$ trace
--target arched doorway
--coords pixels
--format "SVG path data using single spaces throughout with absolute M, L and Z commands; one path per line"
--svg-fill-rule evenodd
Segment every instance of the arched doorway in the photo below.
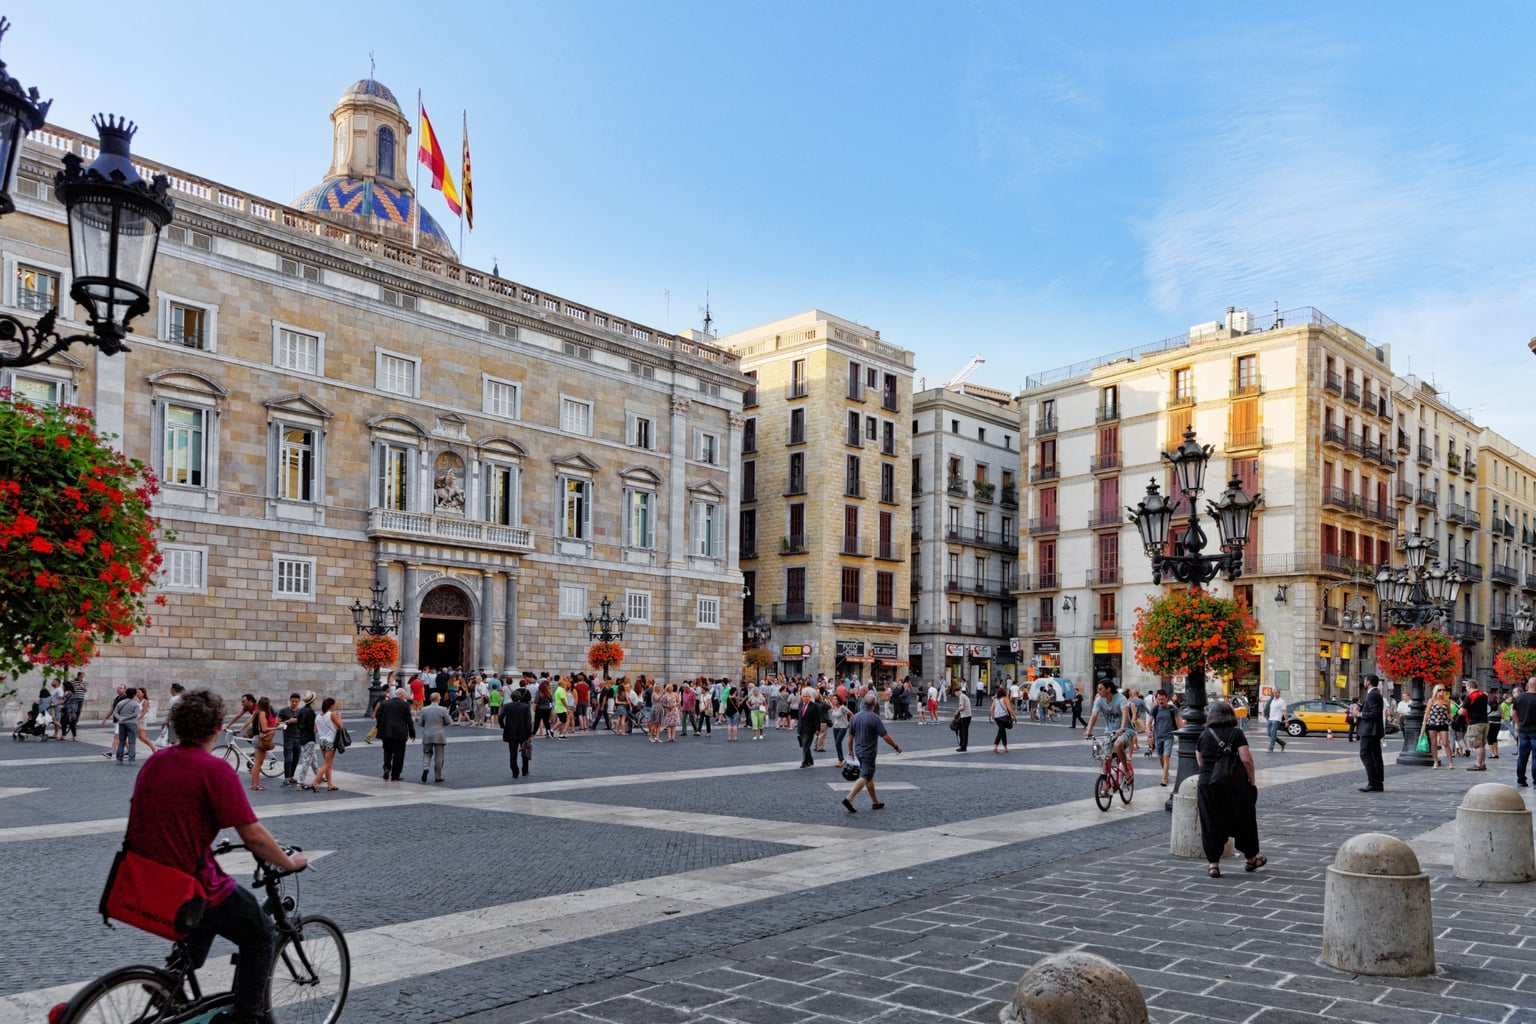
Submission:
M 442 585 L 433 589 L 423 598 L 420 611 L 419 644 L 417 664 L 437 668 L 469 667 L 471 607 L 468 597 L 459 589 L 450 585 Z

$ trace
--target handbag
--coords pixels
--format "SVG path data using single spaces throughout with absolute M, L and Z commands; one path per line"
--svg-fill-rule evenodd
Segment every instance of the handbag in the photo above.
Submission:
M 1426 754 L 1430 752 L 1430 743 L 1426 732 L 1421 732 L 1416 745 L 1416 752 Z
M 105 923 L 115 920 L 173 941 L 180 941 L 199 925 L 207 907 L 206 891 L 195 877 L 180 870 L 143 857 L 123 847 L 115 856 L 98 907 Z
M 334 742 L 334 749 L 337 754 L 344 753 L 353 742 L 349 733 L 345 727 L 339 727 L 335 735 Z
M 960 716 L 957 714 L 951 718 L 949 725 L 950 732 L 958 732 L 960 729 Z
M 1013 716 L 1005 713 L 1004 715 L 995 719 L 996 723 L 1005 730 L 1011 730 L 1015 724 Z

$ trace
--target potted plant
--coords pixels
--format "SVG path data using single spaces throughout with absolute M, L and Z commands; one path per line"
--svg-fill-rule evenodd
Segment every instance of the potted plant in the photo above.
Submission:
M 1378 667 L 1393 680 L 1413 680 L 1434 685 L 1451 685 L 1459 675 L 1461 664 L 1461 647 L 1437 629 L 1418 628 L 1406 630 L 1394 630 L 1381 642 L 1377 655 Z
M 1499 680 L 1507 686 L 1516 687 L 1523 687 L 1530 677 L 1536 676 L 1536 650 L 1528 648 L 1509 648 L 1499 653 L 1495 662 L 1495 671 Z
M 395 664 L 399 655 L 399 647 L 397 641 L 387 636 L 366 636 L 357 640 L 355 646 L 357 663 L 362 667 L 372 670 L 389 667 Z
M 1133 633 L 1136 663 L 1143 669 L 1159 677 L 1208 671 L 1235 678 L 1246 665 L 1256 624 L 1245 607 L 1234 600 L 1216 596 L 1196 587 L 1171 591 L 1156 598 L 1145 607 L 1136 609 L 1136 623 Z
M 615 642 L 607 641 L 593 644 L 588 653 L 588 662 L 592 667 L 600 669 L 604 675 L 604 679 L 608 678 L 609 669 L 620 665 L 624 658 L 624 650 L 621 645 Z

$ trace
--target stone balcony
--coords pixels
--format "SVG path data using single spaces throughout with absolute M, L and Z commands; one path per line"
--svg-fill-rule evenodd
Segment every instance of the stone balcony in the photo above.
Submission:
M 430 539 L 454 544 L 512 551 L 533 551 L 533 535 L 529 529 L 483 522 L 456 517 L 382 509 L 371 509 L 369 515 L 367 530 L 370 540 L 382 537 L 401 539 Z

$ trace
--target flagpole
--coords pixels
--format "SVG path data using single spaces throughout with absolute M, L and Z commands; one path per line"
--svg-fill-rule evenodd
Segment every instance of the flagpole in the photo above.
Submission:
M 461 196 L 459 220 L 459 258 L 461 263 L 465 262 L 464 251 L 464 210 L 466 199 Z M 467 134 L 467 108 L 461 108 L 461 179 L 464 179 L 464 168 L 462 164 L 462 153 L 464 149 L 463 141 Z M 465 178 L 464 188 L 467 196 L 470 187 Z
M 421 161 L 419 153 L 415 161 L 414 206 L 412 220 L 412 250 L 418 248 L 421 215 L 419 182 Z M 418 140 L 418 150 L 420 146 L 422 122 L 421 114 L 422 110 L 421 90 L 418 88 L 418 116 L 417 120 Z

